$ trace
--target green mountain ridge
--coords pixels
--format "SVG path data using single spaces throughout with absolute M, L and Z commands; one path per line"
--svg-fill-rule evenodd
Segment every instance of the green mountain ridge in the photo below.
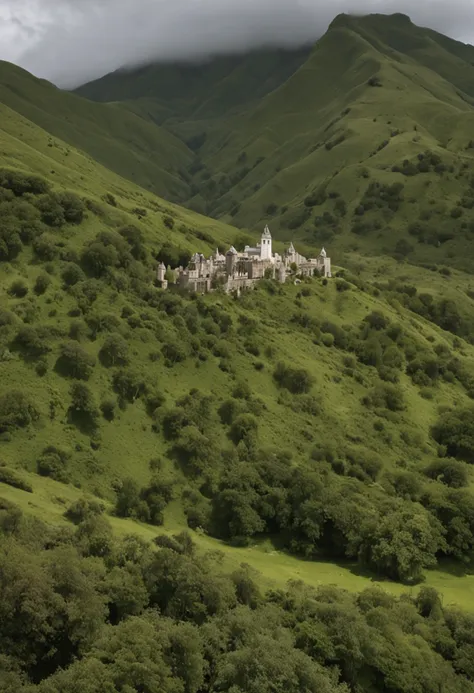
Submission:
M 196 68 L 177 67 L 172 95 L 167 86 L 172 67 L 158 65 L 140 69 L 141 79 L 134 83 L 133 72 L 109 75 L 79 90 L 84 97 L 120 99 L 123 106 L 153 120 L 155 107 L 159 123 L 197 151 L 187 176 L 194 196 L 185 203 L 193 209 L 256 231 L 268 219 L 276 236 L 284 240 L 299 239 L 309 245 L 330 244 L 342 256 L 355 250 L 404 256 L 417 263 L 446 262 L 470 272 L 465 249 L 472 249 L 472 207 L 474 48 L 447 38 L 431 30 L 417 27 L 404 15 L 355 17 L 340 15 L 310 52 L 291 53 L 292 74 L 284 75 L 276 62 L 272 89 L 255 101 L 252 83 L 252 55 L 242 59 L 227 77 L 233 94 L 242 95 L 239 109 L 234 100 L 228 109 L 227 80 L 215 79 L 218 59 L 204 68 L 191 98 L 187 99 L 187 80 L 191 81 Z M 391 185 L 396 192 L 391 207 L 383 202 Z M 198 102 L 210 106 L 195 108 L 198 90 L 202 93 Z M 272 63 L 272 54 L 268 54 L 267 65 Z
M 175 137 L 129 112 L 111 105 L 101 105 L 93 103 L 61 90 L 44 80 L 39 80 L 20 68 L 5 62 L 0 62 L 0 101 L 44 130 L 50 136 L 51 144 L 55 138 L 83 151 L 101 164 L 145 188 L 174 200 L 184 197 L 189 186 L 179 176 L 179 169 L 191 160 L 192 154 L 184 144 Z

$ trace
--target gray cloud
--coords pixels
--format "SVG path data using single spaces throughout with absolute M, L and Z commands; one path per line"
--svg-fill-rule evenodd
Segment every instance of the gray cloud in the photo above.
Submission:
M 125 65 L 134 65 L 155 59 L 191 58 L 261 46 L 295 46 L 317 39 L 337 13 L 401 12 L 409 14 L 416 23 L 431 27 L 460 40 L 474 42 L 474 0 L 391 0 L 0 0 L 0 58 L 15 61 L 38 76 L 49 79 L 62 86 L 72 86 L 94 78 Z

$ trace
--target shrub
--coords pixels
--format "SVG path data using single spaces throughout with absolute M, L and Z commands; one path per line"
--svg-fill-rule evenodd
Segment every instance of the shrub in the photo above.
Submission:
M 102 364 L 108 367 L 119 365 L 126 365 L 128 362 L 129 349 L 126 341 L 121 335 L 114 333 L 107 336 L 99 352 L 99 357 Z
M 83 220 L 86 208 L 84 203 L 79 196 L 71 192 L 63 192 L 58 194 L 57 198 L 59 203 L 62 208 L 65 221 L 69 223 L 80 224 Z
M 87 337 L 88 331 L 88 327 L 86 323 L 82 320 L 75 320 L 70 323 L 69 332 L 68 336 L 73 340 L 77 341 L 81 341 Z
M 11 390 L 0 395 L 0 433 L 9 432 L 19 428 L 25 428 L 39 418 L 39 412 L 29 396 L 18 390 Z
M 17 229 L 15 221 L 7 219 L 2 219 L 2 224 L 0 230 L 0 260 L 10 261 L 15 259 L 22 250 L 22 241 Z
M 29 358 L 35 358 L 48 353 L 50 349 L 45 340 L 45 336 L 40 328 L 38 329 L 28 325 L 24 325 L 18 332 L 15 338 L 15 343 Z
M 116 402 L 113 398 L 108 398 L 103 400 L 100 406 L 101 411 L 104 418 L 108 421 L 112 421 L 115 417 Z
M 60 355 L 56 364 L 57 370 L 64 376 L 86 381 L 91 375 L 95 362 L 95 358 L 89 354 L 75 341 L 70 341 L 61 345 L 60 350 Z
M 403 411 L 405 408 L 403 393 L 396 385 L 385 383 L 373 388 L 369 394 L 364 397 L 362 401 L 365 406 L 376 408 L 385 408 L 394 412 Z
M 117 495 L 115 507 L 115 512 L 118 517 L 131 517 L 135 516 L 139 506 L 140 501 L 138 485 L 134 479 L 130 478 L 125 478 L 117 492 Z
M 113 386 L 115 391 L 119 396 L 122 404 L 126 401 L 132 402 L 148 391 L 145 377 L 137 371 L 127 368 L 116 370 L 113 376 Z
M 82 261 L 88 269 L 95 277 L 102 277 L 108 269 L 117 266 L 119 261 L 119 255 L 114 245 L 106 245 L 102 242 L 95 241 L 90 244 L 87 249 L 85 249 L 82 255 Z
M 64 211 L 59 198 L 56 194 L 52 193 L 48 194 L 44 195 L 36 201 L 36 205 L 41 214 L 41 220 L 47 225 L 51 227 L 62 227 L 66 221 Z
M 37 461 L 37 470 L 39 475 L 50 477 L 58 481 L 67 482 L 67 465 L 70 455 L 65 451 L 52 445 L 45 448 Z
M 51 284 L 51 278 L 46 274 L 42 274 L 37 277 L 34 287 L 34 292 L 38 295 L 43 295 L 47 290 Z
M 334 335 L 330 333 L 323 333 L 322 336 L 322 341 L 323 345 L 327 347 L 331 347 L 334 346 L 335 340 Z
M 93 431 L 97 426 L 99 414 L 91 389 L 85 383 L 74 383 L 71 387 L 70 393 L 71 397 L 71 404 L 69 408 L 69 413 L 72 423 L 87 432 Z
M 460 488 L 468 486 L 469 479 L 467 466 L 465 463 L 455 459 L 449 458 L 435 460 L 425 469 L 425 473 L 429 478 L 437 480 L 452 488 Z
M 18 298 L 24 298 L 28 293 L 28 287 L 24 281 L 20 279 L 13 281 L 10 286 L 8 292 L 12 296 Z
M 256 443 L 258 428 L 258 420 L 251 414 L 243 413 L 236 417 L 231 425 L 230 436 L 236 446 L 241 440 L 248 445 Z
M 25 174 L 16 170 L 0 169 L 0 187 L 10 190 L 17 196 L 22 196 L 28 193 L 35 195 L 39 195 L 48 192 L 49 188 L 49 185 L 46 180 L 36 176 Z
M 432 436 L 439 444 L 445 446 L 448 455 L 465 461 L 470 463 L 474 463 L 474 408 L 467 408 L 460 410 L 447 412 L 441 415 L 438 421 L 432 428 Z
M 279 362 L 274 370 L 273 377 L 279 386 L 287 389 L 294 394 L 308 393 L 311 389 L 314 382 L 314 378 L 306 370 L 294 368 L 283 363 L 284 362 Z
M 162 350 L 161 350 L 164 357 L 167 365 L 171 365 L 185 360 L 187 355 L 186 349 L 182 343 L 176 342 L 169 342 L 162 345 Z
M 64 284 L 68 287 L 76 285 L 79 282 L 84 281 L 86 277 L 83 271 L 80 266 L 75 263 L 71 262 L 65 267 L 61 274 Z
M 174 227 L 174 219 L 170 216 L 168 215 L 163 217 L 163 222 L 166 227 L 170 229 L 173 229 Z
M 110 193 L 106 193 L 102 198 L 105 202 L 111 206 L 116 207 L 117 207 L 117 202 L 115 196 Z
M 379 77 L 377 76 L 372 76 L 368 81 L 368 85 L 372 87 L 381 87 L 382 85 L 382 83 Z
M 77 525 L 85 521 L 103 514 L 104 510 L 104 506 L 100 502 L 93 500 L 89 500 L 86 498 L 80 498 L 80 499 L 72 503 L 64 514 L 67 519 Z

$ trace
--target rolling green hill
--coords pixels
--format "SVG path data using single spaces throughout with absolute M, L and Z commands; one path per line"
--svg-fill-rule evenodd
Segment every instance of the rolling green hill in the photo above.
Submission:
M 173 68 L 159 65 L 141 69 L 136 81 L 133 72 L 112 74 L 80 89 L 80 93 L 91 98 L 121 100 L 123 107 L 154 119 L 190 145 L 197 152 L 188 173 L 193 196 L 186 203 L 194 209 L 256 231 L 266 220 L 280 239 L 298 238 L 311 245 L 328 243 L 342 255 L 359 250 L 369 254 L 389 254 L 418 263 L 445 262 L 470 272 L 474 220 L 473 209 L 474 48 L 415 25 L 405 15 L 355 17 L 340 15 L 311 51 L 291 54 L 289 74 L 283 73 L 276 57 L 270 53 L 264 67 L 270 67 L 273 79 L 262 80 L 263 88 L 256 91 L 252 78 L 252 56 L 230 63 L 216 59 L 188 89 L 196 69 L 175 66 L 176 78 L 169 87 Z

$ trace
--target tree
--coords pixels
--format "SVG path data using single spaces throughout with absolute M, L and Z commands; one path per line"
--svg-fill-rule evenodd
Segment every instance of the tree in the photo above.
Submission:
M 230 431 L 230 437 L 236 446 L 240 441 L 244 441 L 248 445 L 253 445 L 256 443 L 258 430 L 258 421 L 255 416 L 249 413 L 244 413 L 237 416 L 233 421 Z
M 433 568 L 437 563 L 436 554 L 447 546 L 444 537 L 445 533 L 440 523 L 420 506 L 414 505 L 412 509 L 404 508 L 389 512 L 373 520 L 369 520 L 362 530 L 363 539 L 360 555 L 362 561 L 373 567 L 378 571 L 396 580 L 415 582 L 422 578 L 423 568 Z
M 119 256 L 116 248 L 112 245 L 106 245 L 102 242 L 97 242 L 97 241 L 90 244 L 88 248 L 82 253 L 82 260 L 86 266 L 95 277 L 102 277 L 108 269 L 118 266 Z
M 128 357 L 129 349 L 126 341 L 121 335 L 114 333 L 107 336 L 99 352 L 99 357 L 103 365 L 107 367 L 118 365 L 126 365 L 128 362 Z
M 310 392 L 315 378 L 304 369 L 298 369 L 287 365 L 282 362 L 279 362 L 276 367 L 273 374 L 274 379 L 278 384 L 279 386 L 287 389 L 294 394 L 300 394 Z
M 69 408 L 69 412 L 71 419 L 74 424 L 88 432 L 94 431 L 98 424 L 99 413 L 91 390 L 85 383 L 73 383 L 70 390 L 71 400 L 71 404 Z
M 437 423 L 432 428 L 432 436 L 439 444 L 445 446 L 448 455 L 465 461 L 470 463 L 474 463 L 474 408 L 466 408 L 445 413 L 439 418 Z
M 10 286 L 8 292 L 12 296 L 18 298 L 22 298 L 26 296 L 28 292 L 28 287 L 24 281 L 20 279 L 13 281 Z
M 0 433 L 10 432 L 18 428 L 24 428 L 28 426 L 39 418 L 39 413 L 34 403 L 29 396 L 18 390 L 11 390 L 0 395 Z
M 452 488 L 459 488 L 466 487 L 469 481 L 468 468 L 464 462 L 449 458 L 434 460 L 425 470 L 425 474 L 430 478 L 435 479 Z
M 65 285 L 68 287 L 74 286 L 79 282 L 84 281 L 86 277 L 83 271 L 80 266 L 72 262 L 67 264 L 63 271 L 61 275 Z
M 71 192 L 63 192 L 58 194 L 58 200 L 63 210 L 64 218 L 67 223 L 79 224 L 83 221 L 86 208 L 84 203 L 79 196 Z
M 117 495 L 115 509 L 116 514 L 120 517 L 132 517 L 135 513 L 138 507 L 140 499 L 139 496 L 139 487 L 133 478 L 125 478 L 117 492 Z
M 47 290 L 51 284 L 51 278 L 46 274 L 40 274 L 37 278 L 35 282 L 34 289 L 35 294 L 39 296 L 44 294 Z
M 60 227 L 64 225 L 65 221 L 65 216 L 64 211 L 59 198 L 55 193 L 49 193 L 39 198 L 35 203 L 41 214 L 41 220 L 47 225 L 51 227 Z

